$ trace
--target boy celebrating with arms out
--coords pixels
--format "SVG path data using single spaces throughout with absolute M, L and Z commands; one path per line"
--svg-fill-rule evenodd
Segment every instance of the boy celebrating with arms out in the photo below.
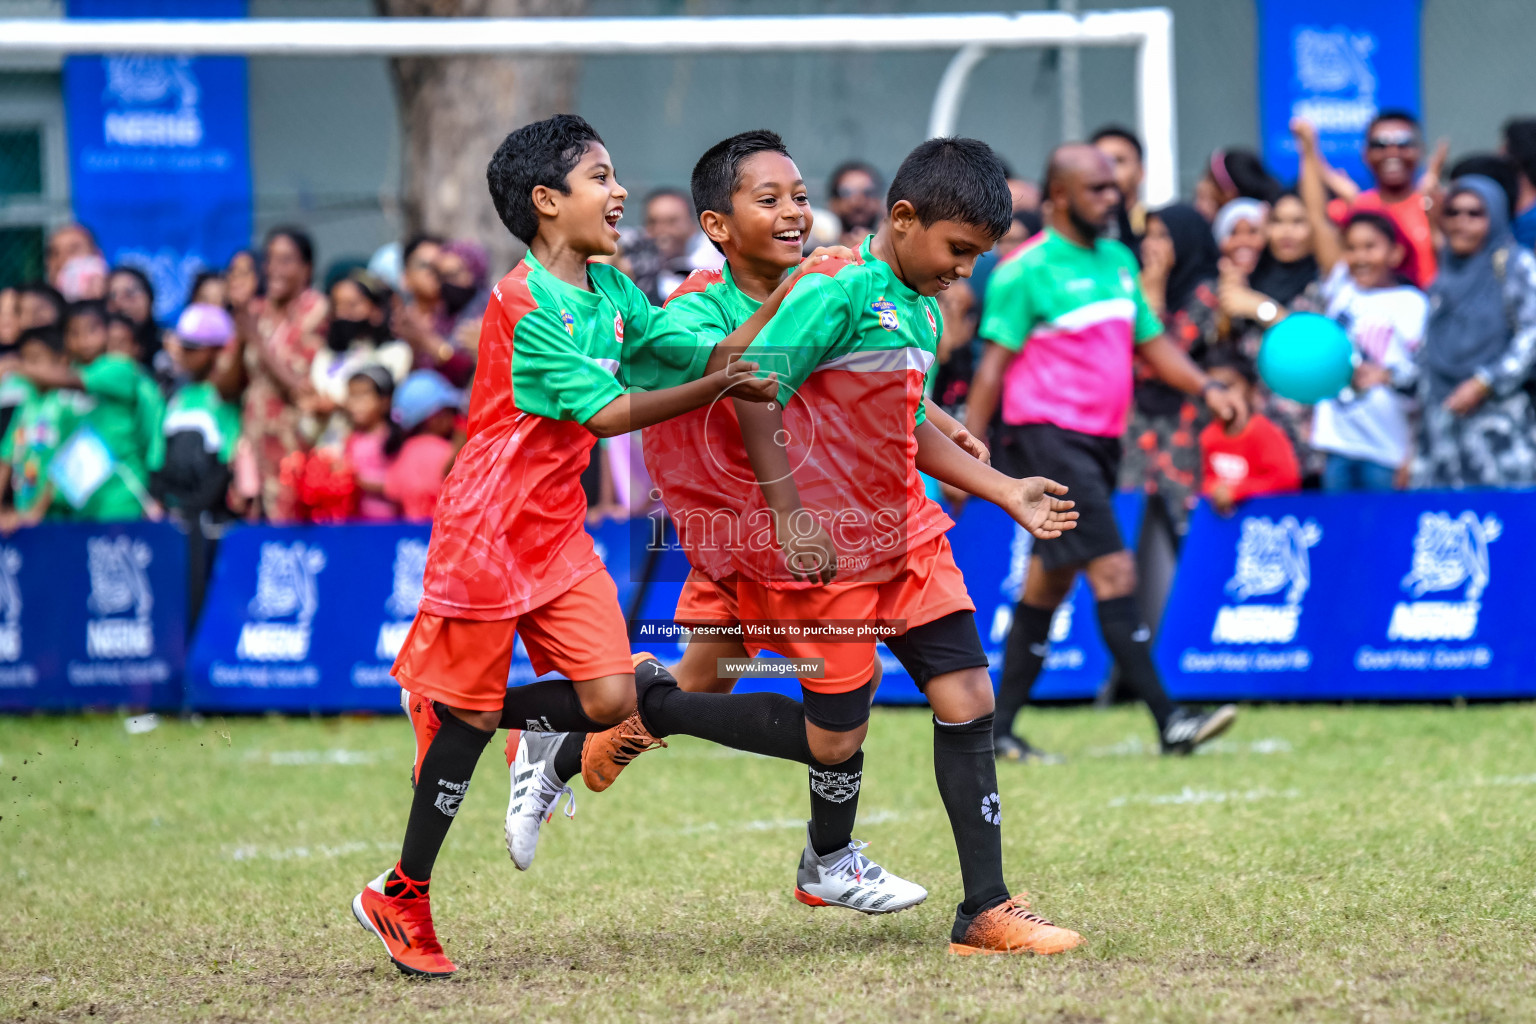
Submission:
M 1039 537 L 1053 537 L 1074 525 L 1071 503 L 1051 497 L 1065 490 L 1051 481 L 1008 479 L 966 453 L 926 418 L 921 397 L 941 329 L 934 295 L 971 272 L 976 257 L 992 247 L 1010 224 L 1011 200 L 1002 164 L 984 143 L 942 138 L 922 144 L 904 161 L 887 197 L 888 221 L 861 248 L 861 265 L 830 259 L 800 281 L 748 350 L 790 370 L 778 403 L 758 409 L 735 403 L 749 464 L 759 484 L 741 519 L 752 527 L 767 520 L 782 552 L 746 541 L 736 546 L 741 617 L 752 639 L 788 657 L 824 657 L 823 675 L 802 680 L 804 704 L 775 694 L 727 695 L 683 692 L 654 659 L 637 665 L 637 714 L 651 737 L 683 732 L 744 750 L 839 769 L 824 780 L 829 791 L 858 785 L 858 772 L 839 770 L 857 754 L 867 728 L 874 682 L 875 642 L 867 627 L 890 624 L 898 635 L 885 640 L 935 709 L 935 774 L 955 838 L 965 892 L 950 938 L 954 953 L 1062 952 L 1082 938 L 1031 913 L 1022 899 L 1011 897 L 1002 876 L 999 804 L 991 742 L 992 691 L 970 601 L 943 534 L 951 522 L 925 494 L 918 469 L 1003 507 Z M 866 628 L 863 638 L 845 643 L 795 639 L 777 627 L 828 623 Z M 797 897 L 816 906 L 812 885 L 824 872 L 813 847 L 802 860 Z M 834 584 L 844 562 L 854 570 Z
M 393 669 L 397 681 L 418 700 L 435 702 L 440 724 L 420 755 L 416 786 L 399 863 L 365 887 L 351 905 L 358 922 L 382 941 L 390 958 L 403 973 L 443 978 L 457 970 L 436 939 L 427 896 L 432 867 L 480 756 L 498 726 L 551 731 L 597 731 L 621 721 L 634 709 L 634 674 L 616 589 L 583 527 L 586 506 L 579 478 L 597 438 L 637 429 L 703 406 L 730 391 L 764 402 L 775 396 L 777 386 L 753 378 L 750 362 L 705 372 L 709 352 L 693 346 L 618 270 L 588 260 L 615 251 L 626 192 L 616 181 L 609 153 L 589 123 L 574 115 L 558 115 L 511 132 L 492 158 L 486 174 L 499 217 L 529 248 L 524 260 L 496 286 L 484 322 L 467 439 L 441 492 L 426 565 L 423 601 Z M 657 375 L 635 363 L 689 359 L 680 370 L 690 383 L 658 391 L 627 393 L 622 378 Z M 537 672 L 560 671 L 565 677 L 507 690 L 510 658 L 519 635 Z

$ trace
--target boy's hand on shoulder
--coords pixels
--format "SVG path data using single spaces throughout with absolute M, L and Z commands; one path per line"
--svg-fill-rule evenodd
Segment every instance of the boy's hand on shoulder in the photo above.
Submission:
M 829 534 L 811 512 L 801 509 L 787 517 L 788 529 L 779 531 L 782 537 L 781 545 L 790 574 L 796 581 L 830 583 L 836 576 L 836 549 Z
M 1062 532 L 1075 528 L 1079 513 L 1073 510 L 1075 502 L 1061 498 L 1069 491 L 1064 484 L 1042 477 L 1029 477 L 1014 481 L 1012 491 L 1003 507 L 1017 523 L 1039 539 L 1050 539 L 1060 536 Z
M 776 372 L 763 377 L 755 376 L 760 364 L 752 361 L 736 359 L 712 375 L 719 387 L 720 398 L 731 398 L 760 403 L 774 402 L 778 394 L 778 380 Z
M 853 263 L 862 263 L 861 258 L 855 250 L 843 245 L 835 245 L 831 246 L 819 246 L 813 250 L 802 264 L 802 268 L 806 267 L 813 261 L 820 262 L 825 258 L 832 258 L 841 259 Z

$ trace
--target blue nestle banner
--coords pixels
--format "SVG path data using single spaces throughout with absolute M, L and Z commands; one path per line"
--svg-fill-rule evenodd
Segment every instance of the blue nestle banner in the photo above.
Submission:
M 1300 496 L 1255 500 L 1226 520 L 1202 506 L 1193 519 L 1158 641 L 1158 660 L 1176 699 L 1342 700 L 1524 697 L 1536 692 L 1531 676 L 1536 635 L 1529 622 L 1528 568 L 1536 562 L 1533 493 L 1484 491 Z
M 180 309 L 199 270 L 223 266 L 234 252 L 251 244 L 252 212 L 246 65 L 245 58 L 118 54 L 67 57 L 63 68 L 72 198 L 75 217 L 95 233 L 106 260 L 142 268 L 155 287 L 157 319 L 168 320 Z M 68 0 L 69 17 L 159 17 L 244 18 L 246 0 L 201 0 L 196 4 L 171 0 Z
M 187 670 L 188 704 L 202 711 L 391 711 L 399 707 L 399 689 L 389 672 L 419 605 L 430 527 L 403 523 L 300 527 L 253 526 L 235 529 L 221 542 Z M 634 588 L 628 570 L 630 525 L 613 522 L 593 531 L 595 545 L 617 580 L 621 605 L 626 607 Z M 519 642 L 508 679 L 513 686 L 536 678 Z
M 47 524 L 0 539 L 0 709 L 65 711 L 93 707 L 179 708 L 185 651 L 187 539 L 176 527 L 151 523 Z
M 1288 127 L 1292 118 L 1305 118 L 1318 128 L 1321 151 L 1330 162 L 1364 185 L 1371 181 L 1362 160 L 1365 132 L 1370 121 L 1380 109 L 1401 108 L 1416 113 L 1420 110 L 1420 0 L 1258 0 L 1260 130 L 1266 163 L 1286 182 L 1297 176 L 1298 156 Z

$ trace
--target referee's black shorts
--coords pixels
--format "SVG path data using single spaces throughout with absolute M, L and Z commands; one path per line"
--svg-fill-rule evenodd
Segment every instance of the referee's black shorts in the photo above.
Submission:
M 1083 565 L 1094 559 L 1125 549 L 1115 517 L 1112 500 L 1116 485 L 1122 451 L 1119 438 L 1096 436 L 1042 424 L 1000 425 L 994 460 L 1001 471 L 1015 477 L 1044 476 L 1066 485 L 1079 517 L 1076 528 L 1054 539 L 1034 541 L 1034 550 L 1047 570 Z

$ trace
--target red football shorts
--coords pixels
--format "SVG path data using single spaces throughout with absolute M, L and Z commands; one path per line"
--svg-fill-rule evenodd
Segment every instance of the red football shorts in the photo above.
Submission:
M 799 640 L 775 631 L 774 626 L 800 623 L 876 624 L 896 627 L 895 635 L 958 611 L 975 611 L 946 537 L 940 534 L 908 553 L 905 566 L 892 579 L 880 582 L 833 584 L 803 589 L 776 589 L 758 584 L 741 584 L 738 589 L 740 613 L 750 632 L 764 647 L 788 658 L 825 658 L 823 678 L 801 678 L 802 687 L 819 693 L 843 693 L 856 689 L 872 679 L 879 637 Z M 762 624 L 763 634 L 753 634 L 755 624 Z
M 615 582 L 605 570 L 588 576 L 544 604 L 515 618 L 485 621 L 444 617 L 418 611 L 391 672 L 402 688 L 454 708 L 476 711 L 498 711 L 503 707 L 515 642 L 520 636 L 536 674 L 557 671 L 574 682 L 633 672 L 626 623 L 618 602 Z

